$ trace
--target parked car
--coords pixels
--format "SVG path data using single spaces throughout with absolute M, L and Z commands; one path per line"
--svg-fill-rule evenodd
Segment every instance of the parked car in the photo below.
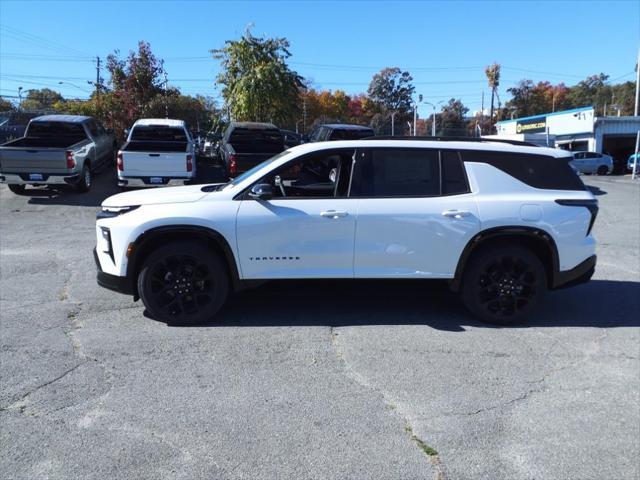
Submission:
M 246 122 L 231 122 L 225 131 L 218 145 L 218 156 L 230 177 L 234 177 L 254 167 L 263 161 L 285 150 L 284 140 L 281 132 L 275 125 L 268 123 Z
M 591 278 L 596 264 L 595 241 L 591 233 L 598 209 L 597 201 L 570 167 L 566 150 L 519 146 L 478 139 L 474 141 L 372 140 L 304 144 L 280 153 L 228 183 L 119 194 L 106 199 L 97 218 L 96 277 L 101 286 L 141 298 L 152 317 L 174 324 L 200 323 L 212 319 L 231 291 L 241 289 L 248 281 L 272 279 L 446 279 L 472 313 L 486 322 L 511 323 L 530 313 L 543 297 L 546 290 L 586 282 Z
M 342 124 L 327 124 L 325 125 L 321 125 L 315 128 L 309 137 L 309 142 L 316 142 L 342 140 L 355 140 L 375 136 L 374 130 L 368 127 L 358 125 Z
M 135 122 L 129 133 L 127 140 L 118 153 L 117 164 L 118 185 L 122 187 L 151 187 L 165 185 L 183 185 L 194 179 L 196 175 L 195 146 L 184 121 L 171 119 L 142 119 Z
M 285 147 L 288 148 L 299 145 L 304 143 L 302 134 L 289 130 L 281 130 L 284 140 Z
M 73 185 L 79 193 L 88 191 L 91 186 L 93 173 L 100 168 L 114 162 L 117 145 L 113 133 L 104 129 L 98 121 L 89 116 L 63 115 L 47 115 L 34 118 L 29 123 L 24 137 L 11 141 L 0 146 L 0 183 L 7 183 L 13 193 L 22 193 L 27 185 Z
M 631 154 L 628 158 L 626 167 L 629 172 L 633 172 L 633 166 L 634 162 L 637 162 L 636 169 L 636 173 L 640 173 L 640 154 L 636 155 L 637 154 Z M 636 161 L 636 157 L 638 157 L 637 159 Z
M 611 156 L 595 152 L 581 151 L 573 152 L 573 159 L 571 163 L 579 173 L 605 175 L 611 173 L 613 170 L 613 159 Z
M 11 111 L 7 112 L 0 112 L 0 144 L 15 139 L 23 137 L 27 126 L 30 120 L 41 115 L 39 114 L 21 111 Z

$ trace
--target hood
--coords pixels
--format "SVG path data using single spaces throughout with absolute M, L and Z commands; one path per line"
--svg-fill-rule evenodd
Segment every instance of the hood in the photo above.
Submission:
M 182 203 L 194 202 L 209 194 L 211 192 L 201 190 L 206 185 L 194 185 L 192 186 L 165 187 L 137 190 L 119 194 L 109 197 L 102 202 L 102 207 L 118 207 L 144 205 Z

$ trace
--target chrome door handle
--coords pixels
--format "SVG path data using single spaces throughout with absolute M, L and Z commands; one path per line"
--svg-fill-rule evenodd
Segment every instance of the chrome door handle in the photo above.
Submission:
M 462 218 L 471 215 L 471 213 L 467 211 L 453 210 L 447 210 L 443 212 L 442 211 L 442 215 L 449 218 Z
M 346 217 L 349 213 L 345 211 L 327 210 L 329 211 L 322 211 L 320 214 L 321 217 L 329 218 L 333 218 L 333 219 L 342 217 Z

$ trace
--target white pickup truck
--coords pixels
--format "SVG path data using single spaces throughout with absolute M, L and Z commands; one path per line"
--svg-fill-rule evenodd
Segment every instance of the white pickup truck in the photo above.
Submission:
M 118 186 L 123 187 L 149 187 L 167 185 L 184 185 L 191 181 L 196 176 L 195 145 L 184 121 L 171 119 L 142 119 L 135 122 L 129 133 L 127 141 L 121 148 L 117 156 L 117 164 Z

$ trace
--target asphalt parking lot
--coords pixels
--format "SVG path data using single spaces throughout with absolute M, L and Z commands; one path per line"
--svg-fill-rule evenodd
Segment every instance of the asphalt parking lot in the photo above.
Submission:
M 599 197 L 601 210 L 595 226 L 599 260 L 596 275 L 589 284 L 550 293 L 543 307 L 527 323 L 511 328 L 496 328 L 473 321 L 444 284 L 415 282 L 348 282 L 272 283 L 234 296 L 216 322 L 203 327 L 177 328 L 146 318 L 141 303 L 97 287 L 92 255 L 95 214 L 102 199 L 116 191 L 114 172 L 96 176 L 93 190 L 87 194 L 35 189 L 19 197 L 0 186 L 1 349 L 0 354 L 0 479 L 206 478 L 211 479 L 313 478 L 318 479 L 634 479 L 640 476 L 640 183 L 621 177 L 583 177 Z M 204 171 L 215 180 L 215 167 Z

